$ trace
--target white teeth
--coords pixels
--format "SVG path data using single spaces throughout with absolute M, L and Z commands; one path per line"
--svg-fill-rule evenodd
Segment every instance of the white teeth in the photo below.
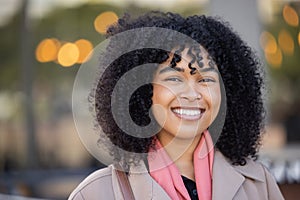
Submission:
M 201 113 L 201 111 L 200 110 L 196 110 L 182 109 L 173 109 L 173 113 L 174 112 L 181 115 L 186 115 L 193 116 L 200 115 Z

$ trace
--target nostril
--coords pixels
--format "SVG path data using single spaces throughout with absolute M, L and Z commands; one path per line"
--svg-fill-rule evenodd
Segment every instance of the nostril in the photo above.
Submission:
M 199 93 L 194 91 L 195 92 L 191 92 L 183 93 L 180 95 L 181 98 L 186 99 L 190 101 L 200 100 L 202 97 L 203 96 Z

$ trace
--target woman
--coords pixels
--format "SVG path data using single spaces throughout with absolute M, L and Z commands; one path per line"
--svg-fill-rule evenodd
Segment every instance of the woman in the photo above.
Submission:
M 262 165 L 255 162 L 259 145 L 265 114 L 262 96 L 263 76 L 260 64 L 251 50 L 227 24 L 213 17 L 195 16 L 184 18 L 177 14 L 155 12 L 151 12 L 132 20 L 128 15 L 120 19 L 117 24 L 108 29 L 107 34 L 110 38 L 124 32 L 134 30 L 142 30 L 143 36 L 131 34 L 127 40 L 112 39 L 107 46 L 107 52 L 102 55 L 102 64 L 116 53 L 118 48 L 129 48 L 136 43 L 141 44 L 156 42 L 171 47 L 170 51 L 160 48 L 142 48 L 129 51 L 112 62 L 99 79 L 92 97 L 96 111 L 96 123 L 101 126 L 105 137 L 99 140 L 100 144 L 107 144 L 115 163 L 90 175 L 74 190 L 68 199 L 208 199 L 283 199 L 274 179 Z M 122 82 L 124 76 L 140 66 L 155 62 L 157 65 L 146 66 Z M 149 27 L 167 30 L 158 34 L 145 32 Z M 145 83 L 132 92 L 128 85 L 136 85 L 142 78 Z M 177 33 L 186 35 L 198 43 L 191 42 L 187 39 L 177 39 Z M 121 169 L 127 172 L 124 176 L 120 171 Z M 128 118 L 133 121 L 135 125 L 129 123 Z M 153 127 L 144 131 L 143 127 Z M 131 98 L 126 99 L 129 93 Z M 128 111 L 130 116 L 125 115 Z

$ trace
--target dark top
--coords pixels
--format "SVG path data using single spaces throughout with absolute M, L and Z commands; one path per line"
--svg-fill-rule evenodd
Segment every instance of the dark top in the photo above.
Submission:
M 185 186 L 188 192 L 191 199 L 192 200 L 198 200 L 198 196 L 196 187 L 196 183 L 192 180 L 186 177 L 182 176 L 181 176 Z

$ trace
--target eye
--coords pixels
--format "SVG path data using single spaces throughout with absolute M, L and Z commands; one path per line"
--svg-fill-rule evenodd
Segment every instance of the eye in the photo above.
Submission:
M 180 78 L 174 77 L 168 77 L 170 78 L 166 78 L 165 81 L 179 82 L 183 82 L 182 81 Z
M 202 78 L 202 79 L 198 81 L 200 82 L 216 82 L 214 79 L 210 78 Z

